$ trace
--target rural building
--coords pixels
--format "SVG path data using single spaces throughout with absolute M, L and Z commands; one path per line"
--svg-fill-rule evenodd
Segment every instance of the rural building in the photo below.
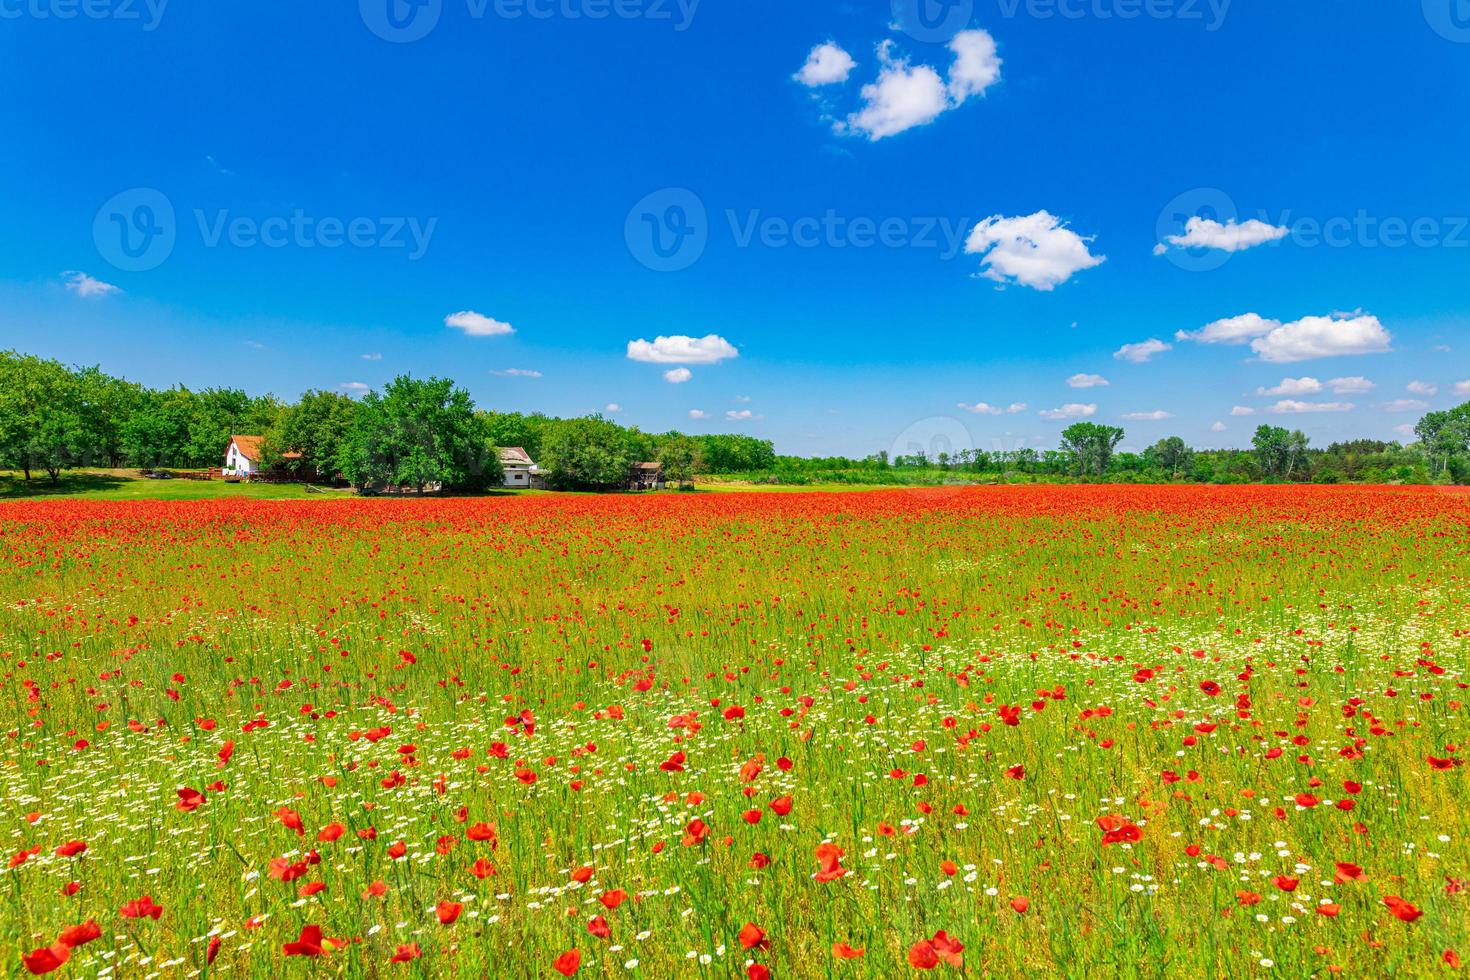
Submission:
M 280 476 L 284 473 L 278 468 L 270 468 L 264 463 L 263 436 L 257 435 L 232 435 L 226 449 L 222 475 L 229 477 L 238 477 L 248 479 L 271 475 Z M 302 458 L 302 453 L 292 451 L 282 454 L 283 460 L 297 460 Z
M 628 489 L 634 491 L 660 490 L 664 488 L 665 481 L 662 464 L 655 462 L 636 462 L 631 464 L 629 468 Z
M 523 447 L 501 447 L 498 451 L 504 475 L 503 486 L 510 488 L 529 488 L 539 484 L 540 469 Z

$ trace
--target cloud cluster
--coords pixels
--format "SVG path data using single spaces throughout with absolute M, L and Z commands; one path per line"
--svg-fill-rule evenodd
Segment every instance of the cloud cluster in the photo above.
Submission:
M 1050 420 L 1072 420 L 1093 417 L 1097 411 L 1097 404 L 1084 404 L 1070 403 L 1055 409 L 1043 410 L 1038 413 L 1042 418 Z
M 114 285 L 95 278 L 82 271 L 69 270 L 63 273 L 62 277 L 68 290 L 83 298 L 99 298 L 123 292 L 120 288 Z
M 1172 345 L 1155 338 L 1151 338 L 1142 342 L 1125 344 L 1113 354 L 1115 359 L 1136 363 L 1147 363 L 1153 356 L 1173 349 Z
M 500 321 L 473 311 L 465 310 L 446 316 L 444 322 L 447 327 L 460 330 L 467 336 L 481 337 L 514 334 L 514 329 L 509 323 Z
M 992 216 L 978 223 L 967 238 L 965 253 L 982 255 L 982 276 L 1001 283 L 1014 283 L 1049 292 L 1078 272 L 1102 264 L 1107 257 L 1090 253 L 1088 245 L 1094 239 L 1081 237 L 1058 218 L 1043 210 L 1027 216 L 1015 217 Z
M 1110 382 L 1104 377 L 1098 374 L 1078 373 L 1068 378 L 1066 382 L 1069 387 L 1076 389 L 1084 389 L 1109 386 Z
M 957 407 L 972 414 L 983 415 L 992 415 L 1015 414 L 1025 411 L 1028 406 L 1024 403 L 1012 403 L 1006 407 L 994 406 L 984 402 L 973 404 L 960 402 Z
M 627 357 L 632 360 L 655 364 L 714 364 L 724 360 L 738 357 L 738 351 L 730 342 L 715 334 L 710 334 L 700 338 L 684 335 L 658 336 L 652 341 L 641 339 L 627 342 Z
M 806 63 L 793 77 L 800 83 L 809 87 L 815 87 L 846 82 L 856 63 L 848 53 L 835 43 L 829 42 L 814 47 L 809 54 Z
M 1184 234 L 1167 236 L 1164 242 L 1155 246 L 1154 255 L 1164 255 L 1171 246 L 1182 249 L 1195 248 L 1207 248 L 1233 253 L 1283 238 L 1289 234 L 1289 229 L 1281 226 L 1274 226 L 1256 219 L 1251 219 L 1239 224 L 1232 218 L 1223 224 L 1213 220 L 1196 216 L 1190 218 L 1186 224 Z
M 1261 360 L 1273 363 L 1290 363 L 1327 357 L 1384 353 L 1391 351 L 1392 336 L 1377 317 L 1360 312 L 1335 313 L 1324 316 L 1309 316 L 1289 323 L 1265 318 L 1253 313 L 1215 321 L 1195 331 L 1177 331 L 1175 340 L 1209 344 L 1248 344 Z

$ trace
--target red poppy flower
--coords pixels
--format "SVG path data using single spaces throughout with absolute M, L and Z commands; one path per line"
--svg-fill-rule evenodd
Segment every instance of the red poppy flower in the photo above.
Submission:
M 564 976 L 569 977 L 573 975 L 578 971 L 581 961 L 581 954 L 579 950 L 573 949 L 559 955 L 552 964 L 553 969 Z
M 441 925 L 449 925 L 455 922 L 463 910 L 463 903 L 445 900 L 437 903 L 436 908 L 436 916 Z
M 24 966 L 31 974 L 38 975 L 49 973 L 59 968 L 67 962 L 71 954 L 71 949 L 60 941 L 50 946 L 37 949 L 28 954 L 22 954 L 22 962 Z

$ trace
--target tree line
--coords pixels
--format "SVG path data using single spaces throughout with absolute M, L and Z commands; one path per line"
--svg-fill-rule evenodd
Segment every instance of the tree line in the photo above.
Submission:
M 57 482 L 65 470 L 85 468 L 194 469 L 220 467 L 231 435 L 261 435 L 265 465 L 301 478 L 345 482 L 360 487 L 395 486 L 473 491 L 498 486 L 504 478 L 498 448 L 521 446 L 540 464 L 550 485 L 565 489 L 607 490 L 625 484 L 632 462 L 659 461 L 669 482 L 686 483 L 702 472 L 742 473 L 772 468 L 776 458 L 771 442 L 737 434 L 689 435 L 678 432 L 646 433 L 597 415 L 570 419 L 478 409 L 468 393 L 449 379 L 400 377 L 358 400 L 334 391 L 309 390 L 294 402 L 231 388 L 154 388 L 106 374 L 98 367 L 69 367 L 59 362 L 12 351 L 0 353 L 0 467 L 19 471 L 27 481 L 42 473 Z

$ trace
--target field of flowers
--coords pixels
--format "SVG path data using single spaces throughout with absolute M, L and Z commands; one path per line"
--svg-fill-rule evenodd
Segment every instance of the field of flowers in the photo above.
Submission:
M 54 976 L 875 977 L 914 975 L 1434 975 L 1470 956 L 1470 792 L 1466 778 L 1466 656 L 1470 649 L 1470 494 L 1433 488 L 1041 488 L 400 502 L 0 503 L 0 828 L 8 877 L 1 929 L 8 976 Z

